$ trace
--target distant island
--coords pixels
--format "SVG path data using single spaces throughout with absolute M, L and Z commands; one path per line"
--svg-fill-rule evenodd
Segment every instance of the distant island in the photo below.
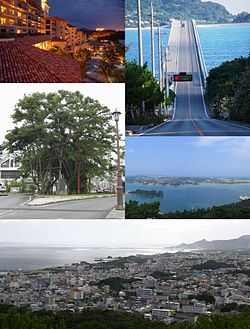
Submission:
M 153 198 L 154 197 L 164 197 L 164 192 L 162 191 L 158 191 L 152 190 L 150 191 L 146 190 L 142 190 L 138 189 L 134 191 L 130 191 L 127 193 L 132 194 L 141 195 L 141 196 Z
M 140 176 L 130 176 L 126 177 L 126 182 L 129 183 L 134 183 L 148 185 L 166 186 L 169 185 L 175 186 L 186 185 L 213 184 L 250 184 L 250 179 L 236 178 L 218 178 L 212 177 L 214 178 L 204 177 L 160 177 Z
M 210 1 L 204 2 L 200 0 L 195 0 L 187 2 L 186 0 L 153 0 L 154 5 L 155 21 L 160 23 L 160 25 L 165 25 L 169 24 L 171 19 L 185 20 L 188 19 L 195 19 L 201 23 L 246 23 L 250 22 L 250 14 L 247 12 L 243 12 L 237 15 L 233 15 L 222 5 Z M 137 26 L 137 0 L 126 1 L 126 9 L 125 24 L 126 28 Z M 142 26 L 145 27 L 150 26 L 150 6 L 151 0 L 141 0 L 142 20 Z

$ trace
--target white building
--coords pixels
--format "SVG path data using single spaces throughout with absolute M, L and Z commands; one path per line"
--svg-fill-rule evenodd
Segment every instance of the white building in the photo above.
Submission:
M 184 305 L 181 310 L 182 312 L 187 313 L 192 313 L 203 314 L 207 312 L 207 308 L 203 306 L 186 305 Z
M 174 315 L 175 311 L 174 311 L 170 309 L 152 309 L 152 317 L 155 318 L 163 319 Z
M 8 153 L 2 153 L 4 154 L 0 155 L 0 181 L 8 180 L 12 180 L 20 177 L 20 162 L 16 159 L 15 155 L 12 155 Z

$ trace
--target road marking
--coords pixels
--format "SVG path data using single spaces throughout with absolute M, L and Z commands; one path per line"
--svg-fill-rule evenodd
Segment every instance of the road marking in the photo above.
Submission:
M 204 136 L 204 133 L 202 132 L 194 121 L 192 117 L 191 100 L 190 88 L 190 84 L 193 84 L 193 82 L 187 82 L 188 98 L 188 99 L 189 117 L 191 121 L 193 126 L 200 136 Z M 187 21 L 187 30 L 186 47 L 186 59 L 187 67 L 187 71 L 188 73 L 190 68 L 189 65 L 189 58 L 192 63 L 191 56 L 187 56 L 189 55 L 189 52 L 187 50 L 189 47 L 191 41 L 190 34 L 189 25 Z
M 11 215 L 12 215 L 16 213 L 18 208 L 26 204 L 31 201 L 31 197 L 32 199 L 31 195 L 28 200 L 27 200 L 21 204 L 17 205 L 18 206 L 13 207 L 13 209 L 6 211 L 2 213 L 0 213 L 0 217 L 1 216 L 12 213 Z
M 32 197 L 31 195 L 29 198 L 29 199 L 18 206 L 19 207 L 23 206 L 31 201 Z
M 208 119 L 210 118 L 207 112 L 206 103 L 205 105 L 204 95 L 202 81 L 201 79 L 200 68 L 199 64 L 198 59 L 197 49 L 195 48 L 196 46 L 194 41 L 193 44 L 195 52 L 195 57 L 198 69 L 198 72 L 200 84 L 201 94 L 202 102 L 205 114 Z

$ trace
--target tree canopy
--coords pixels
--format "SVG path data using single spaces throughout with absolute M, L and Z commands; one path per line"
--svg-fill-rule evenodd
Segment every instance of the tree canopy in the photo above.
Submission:
M 55 313 L 45 311 L 33 312 L 26 309 L 19 309 L 4 305 L 0 305 L 0 329 L 84 329 L 154 329 L 162 329 L 167 328 L 165 324 L 157 321 L 144 320 L 141 316 L 134 314 L 110 311 L 90 310 L 85 310 L 81 312 L 73 313 L 69 311 L 63 311 Z M 239 314 L 233 314 L 225 316 L 217 315 L 213 315 L 211 319 L 205 316 L 201 316 L 196 324 L 186 323 L 175 324 L 167 327 L 171 329 L 223 329 L 227 328 L 234 329 L 245 329 L 249 328 L 250 314 L 249 310 L 245 306 Z
M 131 113 L 139 109 L 142 102 L 145 101 L 145 108 L 146 112 L 152 112 L 154 107 L 163 102 L 164 102 L 164 92 L 160 90 L 160 87 L 157 81 L 154 77 L 152 73 L 148 68 L 146 62 L 142 67 L 136 63 L 136 61 L 131 62 L 127 61 L 126 64 L 126 101 L 127 111 L 131 111 Z
M 21 170 L 23 177 L 31 177 L 39 192 L 42 193 L 49 193 L 54 185 L 58 181 L 60 174 L 66 182 L 70 193 L 76 192 L 77 180 L 77 169 L 80 165 L 81 185 L 81 192 L 86 192 L 89 188 L 89 182 L 93 177 L 107 174 L 112 167 L 112 151 L 114 147 L 115 132 L 113 127 L 110 122 L 111 116 L 109 109 L 90 97 L 84 97 L 79 91 L 73 92 L 61 90 L 60 91 L 46 94 L 37 92 L 27 96 L 25 95 L 16 105 L 14 112 L 12 116 L 15 127 L 5 136 L 6 140 L 4 146 L 10 152 L 18 155 L 21 163 Z
M 207 79 L 206 100 L 209 108 L 214 118 L 218 118 L 224 114 L 229 114 L 230 119 L 250 123 L 250 83 L 249 85 L 250 77 L 250 56 L 247 58 L 237 58 L 232 61 L 228 61 L 223 63 L 218 67 L 211 70 Z
M 162 25 L 167 23 L 173 18 L 181 20 L 188 19 L 204 20 L 208 22 L 219 23 L 224 23 L 229 21 L 233 16 L 227 11 L 225 7 L 217 3 L 209 1 L 204 2 L 200 0 L 156 0 L 152 3 L 154 4 L 155 21 L 159 21 Z M 126 1 L 126 27 L 135 27 L 137 19 L 137 0 Z M 151 0 L 145 0 L 141 2 L 142 15 L 145 25 L 149 25 L 150 19 L 150 4 Z

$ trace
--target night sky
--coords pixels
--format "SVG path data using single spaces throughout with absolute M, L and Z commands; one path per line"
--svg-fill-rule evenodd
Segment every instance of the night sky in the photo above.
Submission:
M 97 27 L 103 27 L 107 29 L 124 29 L 124 21 L 125 9 L 124 0 L 76 0 L 72 1 L 66 0 L 47 0 L 51 8 L 50 11 L 50 16 L 58 16 L 67 19 L 71 24 L 76 26 L 79 28 L 83 27 L 85 28 L 94 29 Z

